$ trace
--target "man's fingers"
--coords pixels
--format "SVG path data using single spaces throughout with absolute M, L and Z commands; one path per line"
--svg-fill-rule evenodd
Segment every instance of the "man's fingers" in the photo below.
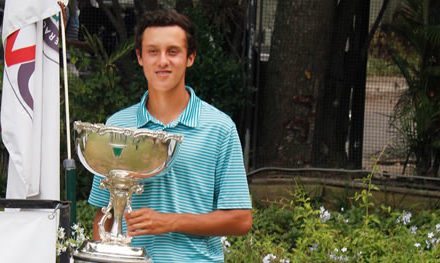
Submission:
M 132 224 L 128 224 L 127 227 L 128 235 L 133 236 L 140 235 L 151 234 L 151 222 L 149 221 L 147 222 L 143 222 Z
M 130 212 L 126 212 L 125 214 L 127 218 L 133 218 L 141 216 L 147 213 L 150 213 L 150 209 L 145 208 L 141 208 L 143 209 L 135 210 Z
M 146 235 L 150 234 L 149 231 L 143 229 L 138 229 L 140 230 L 131 231 L 129 231 L 126 233 L 130 236 L 135 236 Z

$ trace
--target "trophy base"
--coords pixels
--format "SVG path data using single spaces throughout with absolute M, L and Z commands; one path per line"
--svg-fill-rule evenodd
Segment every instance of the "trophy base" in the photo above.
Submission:
M 107 243 L 92 241 L 85 241 L 83 245 L 76 251 L 73 254 L 74 263 L 152 263 L 151 258 L 147 254 L 144 248 L 140 247 L 134 247 L 126 245 L 115 244 L 111 243 Z

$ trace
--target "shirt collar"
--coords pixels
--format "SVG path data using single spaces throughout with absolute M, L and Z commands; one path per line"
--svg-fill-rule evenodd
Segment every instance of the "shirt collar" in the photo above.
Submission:
M 184 111 L 180 115 L 175 123 L 180 123 L 186 126 L 194 128 L 198 126 L 199 119 L 201 106 L 201 100 L 195 94 L 194 90 L 190 87 L 186 86 L 187 91 L 190 93 L 190 98 L 188 103 Z M 148 99 L 148 89 L 142 97 L 140 103 L 138 104 L 137 115 L 137 128 L 140 128 L 146 125 L 148 122 L 157 120 L 148 112 L 146 107 L 146 103 Z

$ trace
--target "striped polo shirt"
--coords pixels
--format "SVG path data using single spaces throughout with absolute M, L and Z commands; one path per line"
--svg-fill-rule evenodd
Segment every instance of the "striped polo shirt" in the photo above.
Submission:
M 148 90 L 144 95 L 139 103 L 117 112 L 108 119 L 107 124 L 111 126 L 145 128 L 152 130 L 161 130 L 171 133 L 181 134 L 184 136 L 180 149 L 172 166 L 165 174 L 150 178 L 144 182 L 144 191 L 141 195 L 133 194 L 132 209 L 147 207 L 163 213 L 182 213 L 199 214 L 208 213 L 218 209 L 252 209 L 243 161 L 241 146 L 235 125 L 230 117 L 197 97 L 192 88 L 186 87 L 191 96 L 189 102 L 185 109 L 177 119 L 165 125 L 151 115 L 145 107 L 148 96 Z M 211 236 L 207 237 L 172 232 L 159 235 L 148 235 L 133 237 L 132 246 L 144 246 L 155 263 L 168 262 L 224 262 L 224 257 L 220 237 Z M 89 199 L 90 204 L 100 207 L 107 206 L 109 198 L 108 191 L 99 188 L 100 177 L 95 175 Z M 122 226 L 125 232 L 125 221 Z

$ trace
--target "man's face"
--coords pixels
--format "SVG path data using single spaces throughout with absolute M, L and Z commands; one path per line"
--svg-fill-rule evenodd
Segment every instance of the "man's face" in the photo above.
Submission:
M 191 66 L 194 62 L 195 54 L 187 55 L 186 35 L 184 30 L 178 26 L 166 26 L 164 27 L 149 27 L 143 32 L 142 39 L 142 51 L 136 50 L 139 65 L 142 66 L 144 74 L 148 82 L 148 86 L 149 90 L 159 91 L 163 92 L 170 91 L 176 88 L 184 88 L 185 84 L 185 76 L 186 68 Z

